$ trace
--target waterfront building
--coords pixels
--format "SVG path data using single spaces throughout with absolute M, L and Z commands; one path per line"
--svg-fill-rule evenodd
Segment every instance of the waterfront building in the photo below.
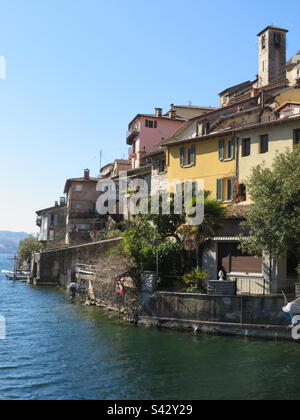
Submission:
M 93 241 L 94 235 L 104 227 L 105 219 L 96 212 L 96 203 L 98 198 L 101 193 L 96 189 L 99 178 L 90 177 L 90 172 L 87 168 L 84 172 L 84 176 L 79 178 L 72 178 L 67 180 L 65 185 L 64 192 L 67 197 L 66 235 L 66 245 L 74 245 Z
M 165 149 L 168 182 L 171 186 L 174 180 L 183 182 L 188 179 L 194 181 L 201 178 L 204 182 L 204 189 L 210 192 L 212 197 L 228 208 L 223 230 L 218 238 L 211 238 L 210 246 L 203 256 L 203 267 L 209 270 L 211 279 L 217 279 L 220 270 L 224 271 L 228 279 L 238 279 L 238 293 L 263 294 L 277 293 L 282 289 L 291 290 L 295 280 L 295 262 L 290 256 L 280 261 L 274 261 L 271 274 L 269 256 L 257 257 L 243 254 L 239 249 L 239 234 L 247 234 L 240 229 L 240 222 L 246 218 L 251 201 L 247 193 L 247 180 L 253 167 L 264 162 L 267 167 L 271 166 L 277 153 L 282 152 L 300 142 L 300 91 L 297 79 L 291 81 L 286 78 L 286 30 L 269 26 L 259 34 L 259 57 L 260 73 L 255 83 L 247 82 L 227 89 L 221 93 L 221 107 L 205 114 L 191 119 L 182 126 L 171 136 L 160 143 L 161 147 Z M 263 38 L 266 45 L 262 49 Z
M 38 241 L 43 244 L 45 249 L 49 249 L 58 248 L 64 245 L 66 233 L 66 216 L 67 210 L 65 197 L 61 197 L 59 202 L 57 201 L 53 207 L 48 208 L 40 210 L 36 212 L 37 216 L 36 224 L 40 229 L 38 236 Z

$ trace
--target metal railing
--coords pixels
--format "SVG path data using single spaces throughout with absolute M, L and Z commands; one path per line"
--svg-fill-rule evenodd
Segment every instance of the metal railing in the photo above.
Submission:
M 269 286 L 269 282 L 267 282 L 266 278 L 262 276 L 239 275 L 228 275 L 228 280 L 236 281 L 237 285 L 237 294 L 260 295 L 265 295 L 270 293 Z

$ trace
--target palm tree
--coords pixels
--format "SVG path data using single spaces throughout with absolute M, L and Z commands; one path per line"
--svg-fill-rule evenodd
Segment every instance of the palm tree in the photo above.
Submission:
M 210 239 L 219 234 L 223 226 L 226 212 L 226 208 L 222 206 L 220 202 L 210 198 L 211 193 L 209 191 L 205 191 L 204 198 L 204 219 L 202 224 L 197 226 L 192 226 L 183 224 L 177 229 L 177 233 L 182 239 L 186 250 L 195 250 L 197 261 L 197 267 L 200 268 L 202 259 L 201 257 Z

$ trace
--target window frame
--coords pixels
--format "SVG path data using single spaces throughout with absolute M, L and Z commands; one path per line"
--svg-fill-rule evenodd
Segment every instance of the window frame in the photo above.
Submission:
M 249 138 L 243 138 L 242 141 L 242 148 L 241 152 L 242 152 L 241 156 L 243 157 L 247 157 L 251 155 L 251 137 L 247 137 Z M 248 145 L 248 149 L 246 148 L 246 144 Z M 250 153 L 245 153 L 248 152 Z
M 197 146 L 193 145 L 189 147 L 181 147 L 180 150 L 180 166 L 183 168 L 188 168 L 196 165 L 196 147 Z
M 260 154 L 264 154 L 269 152 L 269 135 L 267 134 L 265 134 L 260 136 Z M 265 139 L 267 139 L 267 143 L 266 144 L 264 143 Z M 267 146 L 265 151 L 264 147 Z
M 157 125 L 157 121 L 155 120 L 146 119 L 145 122 L 145 127 L 148 128 L 152 129 L 156 129 L 158 124 Z
M 294 129 L 293 140 L 294 146 L 299 145 L 300 145 L 300 128 L 298 129 Z

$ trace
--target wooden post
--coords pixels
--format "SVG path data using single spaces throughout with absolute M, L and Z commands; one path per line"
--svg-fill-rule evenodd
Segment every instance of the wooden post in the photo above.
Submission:
M 16 281 L 17 279 L 17 257 L 15 254 L 14 261 L 14 270 L 13 277 L 13 281 Z

